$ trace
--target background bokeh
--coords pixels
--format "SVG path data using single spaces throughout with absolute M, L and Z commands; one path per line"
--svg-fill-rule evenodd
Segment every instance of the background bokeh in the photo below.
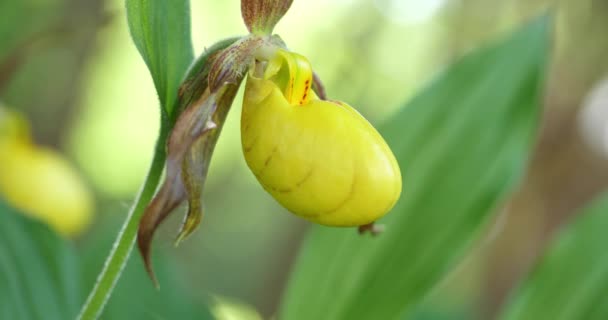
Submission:
M 455 59 L 509 31 L 534 16 L 550 10 L 555 13 L 553 45 L 541 132 L 525 179 L 471 253 L 431 294 L 422 308 L 444 308 L 467 317 L 488 318 L 496 312 L 517 280 L 529 269 L 555 229 L 608 184 L 608 40 L 608 3 L 600 0 L 560 1 L 536 0 L 341 0 L 337 1 L 297 0 L 275 30 L 293 50 L 307 56 L 324 82 L 329 95 L 351 103 L 373 123 L 380 124 L 398 109 L 433 77 Z M 8 107 L 23 112 L 31 122 L 35 142 L 61 150 L 79 170 L 96 198 L 94 224 L 72 239 L 86 267 L 82 292 L 88 292 L 147 170 L 159 126 L 158 102 L 151 78 L 128 33 L 123 0 L 5 0 L 0 3 L 0 101 Z M 308 223 L 289 214 L 264 192 L 247 168 L 241 153 L 239 130 L 240 100 L 238 96 L 214 155 L 204 198 L 206 214 L 198 233 L 176 250 L 171 242 L 180 219 L 176 214 L 163 227 L 155 242 L 159 252 L 156 263 L 168 266 L 159 281 L 177 283 L 201 304 L 229 301 L 247 306 L 267 319 L 275 312 L 290 269 Z M 193 43 L 197 54 L 221 38 L 245 34 L 238 1 L 192 0 Z M 145 277 L 138 255 L 134 255 L 124 276 L 138 279 L 137 286 L 155 293 Z M 120 285 L 109 306 L 127 304 L 139 294 L 130 284 Z

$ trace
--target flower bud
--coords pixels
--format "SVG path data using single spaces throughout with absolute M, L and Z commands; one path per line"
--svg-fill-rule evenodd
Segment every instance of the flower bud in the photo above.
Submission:
M 343 102 L 320 100 L 312 89 L 313 73 L 307 58 L 295 53 L 278 50 L 275 57 L 266 62 L 260 62 L 250 71 L 246 85 L 241 122 L 242 148 L 247 164 L 267 192 L 292 213 L 316 223 L 332 226 L 358 226 L 372 223 L 387 213 L 395 204 L 401 193 L 401 176 L 399 167 L 392 152 L 384 140 L 368 121 L 349 105 Z

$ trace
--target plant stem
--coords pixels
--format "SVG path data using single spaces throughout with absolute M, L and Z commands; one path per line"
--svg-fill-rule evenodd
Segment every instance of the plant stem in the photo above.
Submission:
M 161 125 L 161 131 L 155 147 L 154 155 L 145 181 L 140 190 L 115 241 L 111 251 L 106 259 L 104 266 L 78 317 L 81 320 L 94 320 L 99 317 L 114 288 L 117 281 L 120 276 L 129 256 L 134 244 L 137 233 L 139 221 L 147 205 L 153 196 L 160 180 L 164 167 L 166 155 L 165 148 L 165 143 L 168 130 L 165 125 Z
M 171 114 L 161 111 L 161 125 L 159 137 L 156 143 L 154 154 L 147 177 L 141 188 L 115 241 L 113 247 L 106 260 L 104 266 L 77 319 L 82 320 L 94 320 L 98 318 L 107 302 L 132 250 L 137 234 L 139 222 L 144 211 L 156 191 L 165 164 L 166 156 L 165 145 L 168 135 L 181 111 L 199 98 L 207 88 L 207 79 L 209 70 L 205 68 L 210 56 L 228 47 L 241 38 L 235 37 L 217 42 L 194 61 L 189 69 L 180 89 L 184 89 L 183 97 L 176 101 L 178 105 L 171 110 L 177 110 Z

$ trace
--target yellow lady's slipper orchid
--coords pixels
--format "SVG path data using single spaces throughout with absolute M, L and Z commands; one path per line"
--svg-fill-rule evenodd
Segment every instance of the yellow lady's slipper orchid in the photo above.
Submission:
M 0 108 L 0 196 L 13 206 L 30 215 L 43 221 L 60 233 L 66 235 L 73 235 L 82 231 L 91 222 L 93 209 L 92 198 L 89 191 L 85 186 L 80 177 L 64 157 L 54 150 L 35 145 L 30 139 L 27 122 L 17 114 Z
M 313 75 L 310 63 L 302 55 L 278 49 L 275 56 L 266 62 L 257 62 L 255 68 L 248 75 L 243 106 L 241 124 L 242 147 L 247 164 L 264 188 L 281 204 L 295 214 L 316 223 L 332 226 L 360 226 L 372 223 L 387 213 L 394 205 L 400 196 L 402 184 L 400 170 L 394 155 L 380 134 L 355 109 L 343 102 L 320 100 L 312 89 Z

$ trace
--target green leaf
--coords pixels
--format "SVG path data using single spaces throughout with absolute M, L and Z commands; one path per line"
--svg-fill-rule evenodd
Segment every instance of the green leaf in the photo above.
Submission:
M 606 245 L 608 225 L 608 194 L 605 194 L 583 211 L 571 225 L 566 226 L 564 230 L 559 233 L 556 240 L 531 274 L 515 292 L 500 319 L 510 320 L 521 319 L 579 320 L 608 319 L 608 305 L 605 300 L 608 295 L 608 254 L 606 250 Z
M 77 315 L 81 296 L 79 291 L 80 273 L 75 256 L 71 248 L 45 225 L 27 218 L 8 206 L 0 200 L 0 258 L 0 313 L 0 319 L 25 320 L 39 319 L 50 320 L 73 319 Z
M 156 253 L 156 269 L 159 275 L 163 280 L 161 290 L 156 289 L 145 272 L 142 259 L 137 255 L 131 255 L 118 283 L 101 316 L 102 319 L 154 320 L 159 319 L 200 320 L 213 319 L 209 310 L 206 299 L 195 296 L 189 289 L 193 287 L 189 281 L 180 271 L 179 265 L 181 261 L 177 261 L 162 250 Z M 80 247 L 84 274 L 84 284 L 83 289 L 90 289 L 91 284 L 96 281 L 97 273 L 113 243 L 115 232 L 120 226 L 121 219 L 117 217 L 107 217 L 87 237 Z
M 542 17 L 525 26 L 497 45 L 473 52 L 452 66 L 388 122 L 381 131 L 394 151 L 402 170 L 404 185 L 402 196 L 395 208 L 382 222 L 388 229 L 378 237 L 359 236 L 353 228 L 343 230 L 318 226 L 311 231 L 304 244 L 286 292 L 279 318 L 288 320 L 305 319 L 396 319 L 406 314 L 457 261 L 478 234 L 482 225 L 519 180 L 526 163 L 538 124 L 547 50 L 549 17 Z
M 133 40 L 150 71 L 163 109 L 170 116 L 175 108 L 178 89 L 186 71 L 193 59 L 193 51 L 190 30 L 190 14 L 189 1 L 185 0 L 126 0 L 127 17 L 130 30 Z

